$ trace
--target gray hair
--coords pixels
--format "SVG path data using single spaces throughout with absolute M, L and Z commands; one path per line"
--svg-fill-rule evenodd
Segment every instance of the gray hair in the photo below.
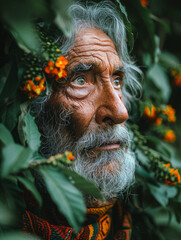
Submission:
M 74 31 L 70 33 L 70 37 L 66 39 L 63 35 L 60 40 L 62 43 L 61 50 L 63 54 L 67 54 L 73 46 L 77 33 L 81 30 L 87 28 L 99 28 L 110 37 L 114 44 L 121 61 L 122 61 L 125 73 L 125 77 L 122 91 L 123 93 L 124 101 L 127 107 L 129 107 L 129 103 L 132 97 L 132 96 L 137 97 L 141 92 L 141 88 L 142 88 L 140 83 L 137 79 L 141 79 L 141 72 L 139 68 L 135 66 L 134 61 L 130 57 L 128 53 L 127 44 L 127 38 L 126 34 L 125 25 L 120 15 L 116 10 L 114 5 L 108 1 L 104 1 L 100 3 L 91 3 L 91 5 L 81 5 L 80 3 L 76 3 L 70 6 L 68 10 L 69 14 L 73 20 L 73 27 Z

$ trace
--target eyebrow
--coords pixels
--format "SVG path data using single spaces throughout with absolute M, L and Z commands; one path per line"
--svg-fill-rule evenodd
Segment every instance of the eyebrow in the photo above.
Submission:
M 78 73 L 86 72 L 94 68 L 94 64 L 92 63 L 87 64 L 83 63 L 81 63 L 77 65 L 71 70 L 70 76 L 69 74 L 68 80 L 69 80 L 75 75 Z
M 85 72 L 89 71 L 93 69 L 97 69 L 97 66 L 93 63 L 84 64 L 86 63 L 81 63 L 77 65 L 71 70 L 70 76 L 69 74 L 68 79 L 69 80 L 75 75 L 79 73 Z M 125 70 L 123 66 L 118 66 L 116 67 L 115 68 L 115 69 L 113 73 L 113 75 L 117 74 L 122 75 L 120 74 L 124 74 Z
M 123 66 L 119 66 L 117 67 L 116 67 L 113 73 L 113 75 L 116 74 L 124 74 L 125 72 L 125 70 Z

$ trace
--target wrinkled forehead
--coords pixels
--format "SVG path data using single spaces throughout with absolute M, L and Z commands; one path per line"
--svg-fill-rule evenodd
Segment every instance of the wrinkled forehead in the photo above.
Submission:
M 69 62 L 67 68 L 71 68 L 75 66 L 80 63 L 84 63 L 88 64 L 92 62 L 96 65 L 101 66 L 104 68 L 110 67 L 113 68 L 115 64 L 116 68 L 118 65 L 122 66 L 122 64 L 120 60 L 114 44 L 110 38 L 101 30 L 96 28 L 88 28 L 78 32 L 75 42 L 72 48 L 68 53 L 67 56 L 66 56 Z

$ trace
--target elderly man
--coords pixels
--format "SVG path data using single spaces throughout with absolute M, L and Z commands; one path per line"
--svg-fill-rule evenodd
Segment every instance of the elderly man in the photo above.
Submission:
M 48 157 L 67 150 L 72 151 L 75 157 L 75 162 L 73 168 L 76 172 L 93 182 L 101 191 L 107 202 L 101 202 L 86 195 L 86 202 L 88 209 L 88 213 L 87 218 L 81 232 L 76 235 L 64 219 L 55 223 L 55 216 L 51 219 L 44 215 L 44 220 L 41 220 L 41 224 L 48 225 L 50 229 L 53 224 L 59 227 L 53 229 L 57 233 L 49 238 L 45 233 L 41 235 L 37 230 L 38 234 L 47 239 L 129 239 L 129 231 L 130 225 L 128 219 L 128 215 L 123 214 L 124 210 L 116 199 L 122 193 L 134 182 L 135 160 L 133 155 L 129 150 L 129 139 L 128 132 L 125 126 L 125 122 L 128 118 L 128 113 L 125 103 L 128 107 L 131 89 L 135 92 L 140 86 L 136 79 L 136 73 L 140 71 L 133 65 L 128 55 L 126 43 L 127 42 L 124 24 L 119 15 L 114 9 L 112 5 L 104 3 L 85 7 L 78 4 L 72 5 L 69 10 L 74 22 L 74 27 L 75 31 L 69 39 L 60 38 L 61 46 L 61 51 L 68 60 L 67 71 L 67 77 L 58 81 L 54 81 L 50 95 L 38 100 L 32 110 L 42 136 L 42 144 L 39 152 L 44 156 Z M 124 227 L 127 228 L 124 232 Z

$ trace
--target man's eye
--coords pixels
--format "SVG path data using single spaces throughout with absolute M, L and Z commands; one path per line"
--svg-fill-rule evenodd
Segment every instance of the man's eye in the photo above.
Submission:
M 123 81 L 119 78 L 117 78 L 113 80 L 113 83 L 115 87 L 121 87 L 121 82 Z
M 82 77 L 78 77 L 71 82 L 77 85 L 84 85 L 85 83 L 85 79 Z

